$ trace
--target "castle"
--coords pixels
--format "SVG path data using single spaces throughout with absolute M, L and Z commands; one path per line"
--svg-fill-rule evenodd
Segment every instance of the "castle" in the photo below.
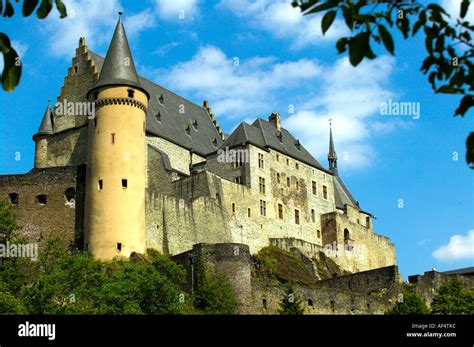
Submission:
M 309 256 L 332 252 L 334 262 L 348 272 L 353 273 L 395 265 L 395 248 L 388 238 L 373 232 L 373 216 L 361 208 L 338 174 L 337 158 L 331 129 L 329 139 L 329 168 L 324 168 L 289 131 L 282 127 L 279 113 L 273 113 L 266 119 L 257 118 L 252 124 L 240 123 L 231 134 L 225 134 L 206 100 L 199 106 L 137 74 L 120 16 L 105 59 L 88 49 L 84 37 L 80 39 L 55 107 L 48 104 L 37 133 L 33 135 L 35 146 L 34 169 L 25 174 L 0 176 L 0 198 L 10 202 L 25 235 L 38 241 L 53 235 L 61 235 L 98 258 L 106 260 L 119 256 L 128 257 L 132 252 L 143 253 L 148 247 L 172 256 L 191 251 L 196 244 L 244 244 L 252 255 L 270 244 L 285 249 L 297 248 Z

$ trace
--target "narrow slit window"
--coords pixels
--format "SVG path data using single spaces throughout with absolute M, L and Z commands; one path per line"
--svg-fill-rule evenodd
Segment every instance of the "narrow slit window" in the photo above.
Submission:
M 250 219 L 251 215 L 251 208 L 248 208 L 248 216 Z
M 116 134 L 115 133 L 111 133 L 111 143 L 114 144 L 115 144 L 115 143 L 116 135 L 115 137 Z
M 278 204 L 278 215 L 279 219 L 283 219 L 283 206 L 282 204 Z
M 300 223 L 300 217 L 299 210 L 295 210 L 295 224 L 299 225 Z
M 103 188 L 103 180 L 98 180 L 98 190 L 102 190 Z
M 122 249 L 122 243 L 117 243 L 117 250 L 120 252 Z
M 236 211 L 236 207 L 235 203 L 232 203 L 232 213 L 235 213 Z
M 76 66 L 74 66 L 74 73 L 77 73 L 78 71 L 78 67 Z
M 128 180 L 126 179 L 122 179 L 122 188 L 125 189 L 128 187 Z

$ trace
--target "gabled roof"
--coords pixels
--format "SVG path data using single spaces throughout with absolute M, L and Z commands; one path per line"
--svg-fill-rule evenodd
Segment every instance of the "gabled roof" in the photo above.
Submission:
M 240 124 L 224 142 L 219 148 L 230 148 L 240 146 L 249 143 L 265 150 L 270 148 L 316 168 L 326 171 L 319 163 L 293 136 L 290 132 L 283 128 L 278 129 L 275 125 L 258 117 L 252 125 L 244 122 Z
M 33 135 L 33 140 L 37 137 L 39 136 L 52 134 L 54 132 L 53 127 L 53 112 L 50 105 L 50 101 L 49 100 L 42 120 L 42 121 L 38 130 L 36 134 Z
M 146 90 L 150 96 L 146 119 L 146 129 L 148 134 L 155 135 L 161 137 L 188 149 L 192 149 L 196 153 L 204 156 L 216 150 L 222 144 L 222 140 L 206 109 L 195 104 L 188 100 L 149 80 L 139 76 L 139 82 L 142 88 Z M 91 51 L 90 52 L 92 59 L 97 67 L 98 71 L 101 71 L 105 59 Z M 189 135 L 186 130 L 189 126 Z
M 115 85 L 123 85 L 130 86 L 135 88 L 142 89 L 137 75 L 135 66 L 124 28 L 122 24 L 121 13 L 119 13 L 119 18 L 110 44 L 98 79 L 92 90 L 88 92 L 88 96 L 93 90 L 104 86 Z

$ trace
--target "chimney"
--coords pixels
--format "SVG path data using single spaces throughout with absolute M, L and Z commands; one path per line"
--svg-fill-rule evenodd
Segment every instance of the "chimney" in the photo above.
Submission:
M 280 116 L 279 112 L 274 112 L 276 113 L 272 113 L 269 117 L 269 122 L 273 124 L 280 130 L 281 128 L 281 123 Z

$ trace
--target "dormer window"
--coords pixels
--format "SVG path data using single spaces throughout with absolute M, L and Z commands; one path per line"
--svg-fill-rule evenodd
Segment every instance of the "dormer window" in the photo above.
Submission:
M 192 124 L 195 130 L 199 129 L 198 128 L 198 124 L 197 120 L 194 120 Z
M 159 122 L 161 122 L 161 114 L 159 111 L 155 116 L 156 120 Z
M 301 145 L 299 140 L 295 140 L 294 144 L 297 149 L 300 150 L 301 149 Z
M 213 146 L 217 147 L 218 141 L 217 143 L 217 138 L 214 138 L 212 142 Z
M 159 103 L 163 105 L 164 101 L 164 98 L 162 94 L 160 94 L 160 96 L 158 98 Z
M 189 124 L 185 129 L 187 135 L 190 135 L 191 132 Z
M 128 94 L 128 98 L 134 98 L 134 93 L 135 91 L 131 89 L 129 89 L 127 90 Z

